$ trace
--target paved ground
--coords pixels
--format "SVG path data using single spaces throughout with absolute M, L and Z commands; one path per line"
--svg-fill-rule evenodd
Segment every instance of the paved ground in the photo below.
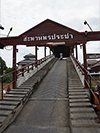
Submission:
M 18 116 L 16 120 L 12 124 L 4 133 L 70 133 L 69 124 L 69 111 L 67 93 L 67 85 L 66 64 L 66 60 L 58 60 L 54 66 L 38 87 L 36 92 L 33 94 L 28 102 Z

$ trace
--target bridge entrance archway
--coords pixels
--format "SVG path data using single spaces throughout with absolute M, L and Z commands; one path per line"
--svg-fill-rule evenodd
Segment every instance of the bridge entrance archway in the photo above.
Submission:
M 86 46 L 85 46 L 88 41 L 100 41 L 100 31 L 84 32 L 79 32 L 68 27 L 53 21 L 49 19 L 46 19 L 46 20 L 37 25 L 20 35 L 15 37 L 6 37 L 0 38 L 0 43 L 4 45 L 5 46 L 13 46 L 13 69 L 15 72 L 16 68 L 16 45 L 22 45 L 31 46 L 35 46 L 35 52 L 37 56 L 37 46 L 42 47 L 40 46 L 48 47 L 52 50 L 53 54 L 57 57 L 59 57 L 59 53 L 62 52 L 64 57 L 67 57 L 71 55 L 69 54 L 73 53 L 73 50 L 74 46 L 76 46 L 82 44 L 83 46 L 84 65 L 85 69 L 87 69 L 86 54 Z M 85 73 L 85 78 L 87 78 L 87 73 Z M 14 76 L 13 74 L 13 78 L 16 77 L 16 72 Z M 43 55 L 46 55 L 46 51 L 44 52 L 45 54 Z M 77 51 L 76 49 L 76 53 L 77 55 Z M 36 55 L 36 59 L 37 61 L 37 57 Z M 13 87 L 16 88 L 16 87 L 17 86 Z M 14 80 L 16 80 L 15 78 Z

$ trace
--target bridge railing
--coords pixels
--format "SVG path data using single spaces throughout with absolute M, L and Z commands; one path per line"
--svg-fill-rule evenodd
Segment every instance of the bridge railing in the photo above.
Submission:
M 10 72 L 2 76 L 0 76 L 1 89 L 0 90 L 0 99 L 3 99 L 3 96 L 7 93 L 7 89 L 11 88 L 9 87 L 12 86 L 13 83 L 16 82 L 15 80 L 8 83 L 7 82 L 5 86 L 4 83 L 4 81 L 6 77 L 11 77 L 12 77 L 13 73 L 15 72 L 13 71 Z M 11 80 L 12 80 L 12 79 L 11 78 Z M 11 75 L 11 76 L 10 76 L 10 75 Z
M 96 101 L 96 104 L 99 108 L 98 107 L 99 111 L 99 122 L 100 120 L 100 85 L 91 75 L 81 64 L 72 54 L 71 56 L 73 59 L 76 65 L 80 70 L 83 75 L 85 74 L 83 73 L 87 73 L 88 77 L 86 81 L 85 76 L 84 77 L 84 83 L 86 83 L 90 91 L 90 100 L 92 103 L 91 99 L 92 101 L 91 96 L 93 96 Z M 96 86 L 99 91 L 99 101 L 93 90 L 92 89 L 92 80 L 96 85 Z
M 3 99 L 4 95 L 7 94 L 7 89 L 8 91 L 11 90 L 10 87 L 11 86 L 13 85 L 13 83 L 17 82 L 15 81 L 19 79 L 17 78 L 24 77 L 26 73 L 28 73 L 33 70 L 34 72 L 35 69 L 39 69 L 37 68 L 48 60 L 54 56 L 52 55 L 48 55 L 50 56 L 47 56 L 36 61 L 34 61 L 34 62 L 27 65 L 21 68 L 16 70 L 17 71 L 13 71 L 2 76 L 0 78 L 1 87 L 0 88 L 1 88 L 0 91 L 0 99 Z M 13 81 L 13 80 L 10 82 L 6 84 L 8 85 L 4 85 L 4 78 L 6 78 L 8 76 L 13 77 L 14 73 L 17 73 L 16 78 L 16 80 Z M 4 92 L 5 90 L 5 94 Z
M 43 58 L 39 59 L 41 60 L 34 61 L 34 62 L 29 64 L 25 66 L 20 68 L 21 69 L 17 69 L 17 74 L 18 72 L 17 76 L 18 78 L 21 74 L 21 76 L 25 76 L 23 75 L 27 72 L 28 74 L 30 70 L 34 70 L 34 68 L 36 68 L 47 60 L 53 56 L 54 55 L 49 56 L 51 55 L 47 56 Z

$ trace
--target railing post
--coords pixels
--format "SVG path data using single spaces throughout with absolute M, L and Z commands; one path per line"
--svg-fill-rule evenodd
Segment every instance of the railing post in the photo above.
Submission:
M 1 78 L 1 82 L 2 86 L 1 84 L 2 90 L 2 94 L 1 92 L 2 98 L 3 100 L 3 77 Z
M 33 71 L 33 67 L 34 67 L 32 63 L 32 69 Z
M 22 76 L 24 76 L 24 67 L 22 70 L 22 73 L 23 71 Z
M 72 46 L 72 54 L 74 57 L 74 46 Z
M 44 52 L 45 62 L 46 60 L 46 46 L 44 46 Z
M 37 67 L 37 46 L 35 46 L 35 58 L 36 64 L 35 62 L 35 67 Z
M 77 44 L 76 47 L 76 58 L 78 61 L 78 53 Z
M 16 45 L 13 45 L 13 82 L 14 80 L 13 85 L 13 89 L 17 88 L 16 87 L 16 82 L 17 78 L 16 71 Z
M 100 85 L 98 85 L 99 95 L 99 123 L 100 121 Z
M 29 72 L 29 65 L 28 67 L 28 74 Z
M 90 95 L 90 101 L 92 104 L 92 94 L 90 90 L 89 89 Z M 89 75 L 89 85 L 91 89 L 91 77 Z
M 84 42 L 83 45 L 83 57 L 84 63 L 84 67 L 87 71 L 87 63 L 86 50 L 86 42 Z M 88 82 L 88 78 L 86 70 L 84 73 L 85 74 L 84 77 L 87 82 Z M 88 87 L 85 81 L 85 88 L 89 88 Z
M 39 60 L 39 66 L 41 61 L 42 60 Z
M 50 50 L 50 59 L 51 57 L 51 48 Z
M 94 121 L 97 123 L 100 123 L 100 85 L 98 85 L 99 95 L 99 119 Z

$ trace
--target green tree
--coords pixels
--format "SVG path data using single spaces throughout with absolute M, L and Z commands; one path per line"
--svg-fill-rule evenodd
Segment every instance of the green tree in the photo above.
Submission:
M 13 68 L 10 68 L 10 67 L 6 69 L 6 74 L 11 72 L 12 70 L 13 72 Z
M 2 75 L 4 70 L 8 69 L 7 68 L 6 63 L 2 58 L 1 56 L 0 59 L 0 75 Z

